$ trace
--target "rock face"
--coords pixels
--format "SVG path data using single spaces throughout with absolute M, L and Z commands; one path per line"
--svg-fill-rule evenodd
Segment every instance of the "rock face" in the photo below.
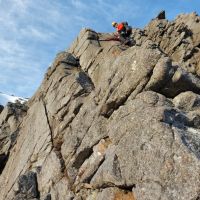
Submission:
M 117 41 L 103 41 L 113 34 L 99 33 L 89 29 L 83 29 L 69 49 L 58 54 L 47 72 L 39 89 L 26 105 L 18 104 L 11 104 L 4 108 L 0 115 L 0 153 L 1 174 L 0 179 L 0 200 L 19 200 L 23 199 L 36 200 L 167 200 L 196 200 L 200 198 L 200 80 L 200 62 L 199 58 L 200 40 L 200 17 L 195 14 L 181 15 L 171 22 L 167 21 L 163 15 L 151 21 L 143 30 L 133 29 L 132 37 L 136 43 L 133 47 L 123 46 Z
M 11 150 L 15 144 L 17 140 L 18 135 L 19 135 L 23 118 L 26 114 L 27 108 L 27 106 L 22 104 L 19 102 L 17 103 L 8 103 L 6 107 L 2 109 L 2 111 L 0 115 L 0 174 L 1 174 L 4 168 L 9 156 Z

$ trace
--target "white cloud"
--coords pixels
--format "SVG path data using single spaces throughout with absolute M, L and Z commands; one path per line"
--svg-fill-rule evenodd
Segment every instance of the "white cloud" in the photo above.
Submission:
M 25 53 L 25 51 L 20 44 L 19 45 L 16 41 L 10 40 L 11 41 L 1 38 L 0 41 L 0 54 L 9 54 L 7 55 L 19 54 L 17 55 Z
M 55 38 L 55 33 L 51 32 L 47 31 L 49 30 L 43 30 L 45 29 L 38 28 L 34 26 L 28 25 L 27 27 L 20 29 L 20 31 L 19 32 L 21 37 L 24 37 L 34 39 L 32 38 L 43 41 L 48 41 L 52 39 L 54 36 Z
M 84 3 L 79 0 L 72 0 L 71 3 L 76 9 L 83 10 L 87 10 L 89 6 L 87 5 L 89 4 Z

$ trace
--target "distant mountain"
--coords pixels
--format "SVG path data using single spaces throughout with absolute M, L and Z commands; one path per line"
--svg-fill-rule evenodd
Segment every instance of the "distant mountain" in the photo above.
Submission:
M 10 95 L 0 92 L 0 105 L 6 106 L 5 105 L 9 102 L 10 102 L 14 103 L 18 101 L 22 103 L 25 103 L 23 102 L 27 101 L 27 99 L 20 97 L 12 95 Z

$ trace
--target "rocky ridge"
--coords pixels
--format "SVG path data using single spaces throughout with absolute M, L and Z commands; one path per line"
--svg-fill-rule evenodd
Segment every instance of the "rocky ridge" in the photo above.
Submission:
M 173 22 L 166 20 L 163 13 L 154 19 L 143 29 L 133 29 L 132 37 L 136 43 L 132 47 L 122 46 L 116 41 L 101 41 L 113 35 L 108 33 L 98 33 L 89 29 L 83 29 L 69 49 L 58 54 L 48 70 L 40 87 L 33 97 L 25 104 L 10 104 L 1 111 L 0 118 L 0 200 L 20 200 L 24 199 L 35 200 L 129 200 L 198 200 L 200 196 L 200 80 L 200 50 L 200 17 L 195 13 L 179 15 Z

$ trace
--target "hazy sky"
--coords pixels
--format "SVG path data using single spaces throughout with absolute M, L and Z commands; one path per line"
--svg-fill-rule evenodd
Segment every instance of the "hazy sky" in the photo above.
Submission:
M 38 87 L 43 77 L 45 72 L 57 53 L 67 48 L 75 38 L 83 27 L 89 27 L 98 32 L 113 32 L 114 30 L 111 25 L 111 21 L 127 21 L 134 27 L 143 27 L 162 10 L 166 10 L 166 15 L 169 20 L 174 19 L 178 13 L 188 13 L 195 11 L 200 15 L 200 0 L 0 0 L 0 92 L 26 97 L 31 97 Z

